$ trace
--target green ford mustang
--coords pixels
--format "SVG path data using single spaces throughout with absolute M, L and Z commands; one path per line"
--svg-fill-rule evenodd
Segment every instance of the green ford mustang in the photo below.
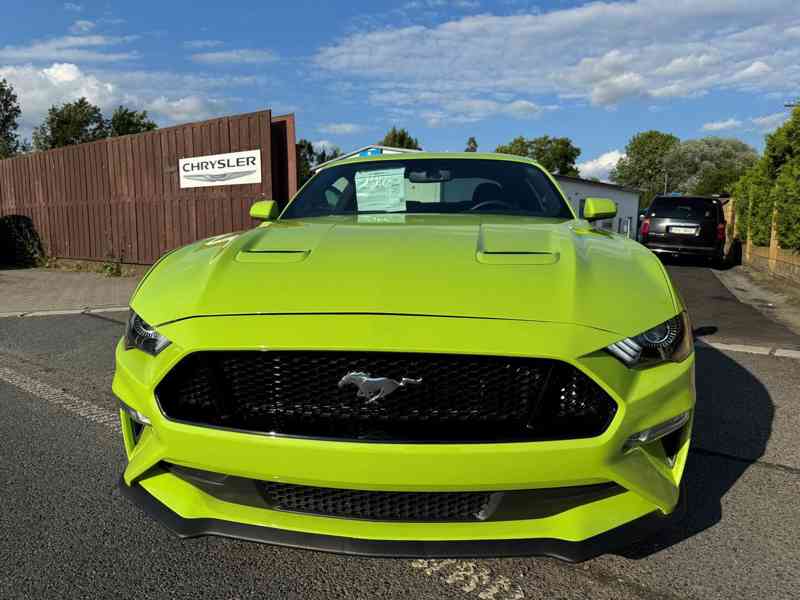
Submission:
M 612 201 L 587 198 L 579 220 L 550 175 L 531 160 L 502 155 L 416 153 L 344 160 L 324 168 L 305 185 L 279 217 L 274 202 L 257 202 L 250 213 L 265 222 L 250 231 L 214 237 L 168 253 L 149 271 L 132 298 L 126 336 L 118 343 L 113 391 L 118 398 L 128 462 L 121 483 L 124 493 L 179 536 L 212 534 L 347 553 L 402 556 L 549 555 L 576 562 L 624 546 L 675 520 L 685 507 L 681 481 L 687 457 L 695 399 L 693 342 L 684 306 L 659 260 L 639 243 L 592 227 L 591 221 L 615 215 Z

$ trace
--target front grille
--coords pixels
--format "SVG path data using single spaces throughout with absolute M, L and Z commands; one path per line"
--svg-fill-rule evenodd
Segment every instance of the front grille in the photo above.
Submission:
M 267 505 L 271 509 L 336 517 L 382 521 L 448 521 L 475 521 L 484 519 L 492 494 L 488 492 L 381 492 L 326 488 L 263 482 L 262 488 Z
M 572 366 L 557 361 L 526 358 L 394 353 L 306 351 L 222 351 L 191 353 L 169 372 L 155 391 L 166 417 L 189 423 L 282 435 L 363 441 L 444 442 L 488 442 L 589 437 L 602 433 L 613 418 L 617 404 L 595 383 Z M 356 385 L 339 385 L 346 373 L 360 372 L 401 381 L 405 378 L 416 380 L 376 400 L 359 397 Z

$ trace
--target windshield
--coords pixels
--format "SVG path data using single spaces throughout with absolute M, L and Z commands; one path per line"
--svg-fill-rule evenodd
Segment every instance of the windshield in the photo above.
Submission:
M 405 214 L 428 213 L 471 213 L 514 214 L 567 219 L 574 218 L 567 205 L 545 173 L 535 166 L 511 161 L 470 159 L 400 159 L 331 166 L 313 177 L 288 207 L 281 218 L 299 218 L 334 215 L 397 213 Z
M 672 218 L 694 220 L 717 218 L 717 211 L 718 201 L 706 198 L 692 197 L 659 197 L 654 200 L 650 209 L 650 216 L 655 217 Z

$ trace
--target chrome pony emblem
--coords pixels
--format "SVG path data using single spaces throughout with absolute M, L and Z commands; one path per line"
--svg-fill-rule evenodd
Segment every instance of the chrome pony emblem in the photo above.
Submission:
M 358 389 L 357 397 L 367 399 L 367 404 L 375 402 L 387 396 L 395 391 L 399 388 L 403 388 L 409 385 L 416 385 L 421 383 L 422 379 L 412 379 L 404 377 L 399 381 L 390 378 L 380 377 L 371 378 L 370 374 L 362 372 L 349 372 L 339 382 L 338 386 L 341 388 L 350 384 L 355 385 Z

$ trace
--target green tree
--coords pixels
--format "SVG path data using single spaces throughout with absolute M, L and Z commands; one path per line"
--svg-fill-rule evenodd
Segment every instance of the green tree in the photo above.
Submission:
M 111 137 L 140 133 L 157 129 L 156 123 L 149 119 L 147 111 L 138 111 L 129 109 L 123 106 L 119 106 L 113 113 L 108 125 L 108 136 Z
M 773 209 L 773 199 L 771 193 L 772 183 L 769 176 L 766 162 L 762 159 L 747 171 L 733 187 L 733 193 L 736 200 L 736 208 L 739 232 L 742 239 L 746 239 L 748 231 L 754 244 L 760 246 L 769 244 Z
M 21 111 L 17 97 L 12 86 L 4 79 L 0 79 L 0 159 L 7 158 L 16 154 L 21 149 L 19 137 L 16 132 L 18 128 L 18 121 Z
M 791 118 L 780 127 L 766 137 L 764 157 L 770 177 L 777 178 L 782 167 L 796 157 L 800 156 L 800 106 L 793 110 Z
M 335 146 L 329 147 L 324 147 L 324 146 L 314 153 L 314 166 L 319 165 L 339 157 L 342 154 L 340 148 Z
M 313 145 L 308 139 L 299 139 L 296 144 L 296 156 L 297 176 L 298 186 L 302 186 L 313 174 L 313 168 L 316 158 Z
M 465 152 L 477 152 L 478 148 L 478 144 L 475 138 L 475 137 L 470 136 L 466 144 Z
M 550 172 L 561 175 L 578 176 L 579 172 L 576 166 L 576 161 L 582 151 L 575 146 L 570 138 L 564 137 L 551 137 L 546 135 L 528 140 L 522 136 L 515 138 L 507 144 L 498 146 L 495 151 L 501 153 L 525 156 L 535 160 Z
M 410 135 L 407 130 L 403 128 L 399 129 L 394 125 L 377 145 L 399 148 L 412 149 L 421 150 L 418 140 Z
M 732 192 L 733 186 L 747 170 L 755 164 L 758 159 L 758 155 L 754 148 L 739 140 L 714 137 L 708 137 L 699 139 L 684 141 L 674 146 L 664 159 L 671 177 L 671 190 L 689 194 L 708 195 Z
M 108 136 L 108 124 L 104 118 L 99 107 L 89 103 L 84 97 L 79 100 L 50 108 L 44 122 L 33 131 L 33 144 L 35 150 L 45 150 L 99 140 Z
M 532 158 L 532 148 L 531 141 L 522 136 L 518 136 L 510 141 L 508 144 L 496 146 L 495 152 L 500 153 L 521 156 Z
M 748 234 L 755 245 L 764 246 L 769 245 L 773 213 L 777 208 L 777 226 L 779 242 L 782 247 L 800 251 L 800 107 L 794 109 L 790 120 L 767 136 L 764 154 L 733 186 L 740 236 L 745 240 Z
M 777 215 L 777 225 L 779 242 L 782 247 L 800 251 L 800 155 L 797 155 L 781 166 L 773 188 L 773 200 L 778 208 Z
M 628 143 L 625 149 L 625 156 L 619 160 L 616 166 L 610 173 L 610 178 L 612 182 L 629 187 L 641 189 L 643 193 L 640 199 L 641 206 L 649 206 L 655 196 L 671 189 L 671 182 L 679 180 L 678 174 L 672 171 L 665 158 L 681 142 L 677 136 L 653 130 L 635 134 Z

